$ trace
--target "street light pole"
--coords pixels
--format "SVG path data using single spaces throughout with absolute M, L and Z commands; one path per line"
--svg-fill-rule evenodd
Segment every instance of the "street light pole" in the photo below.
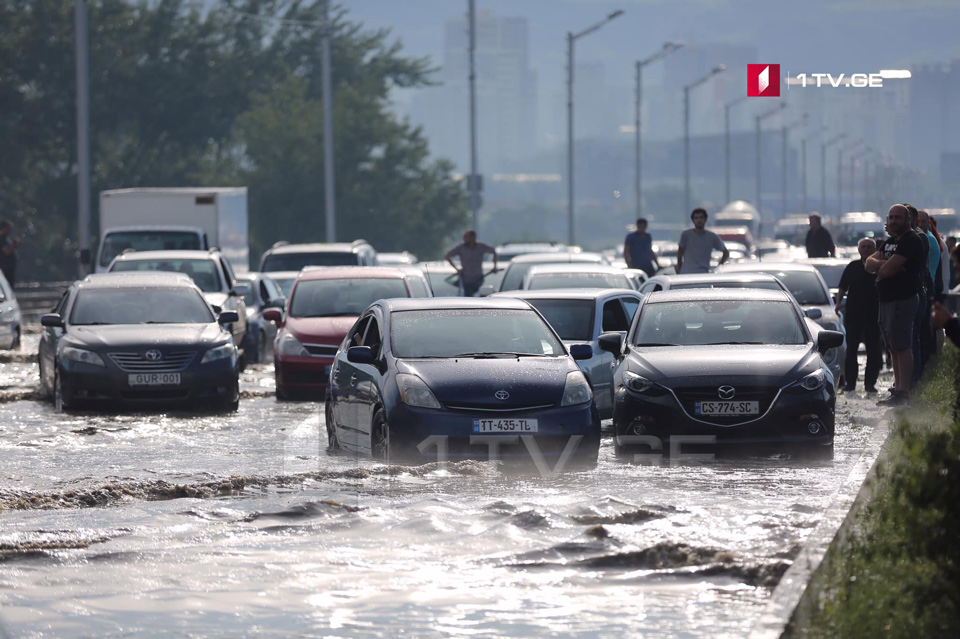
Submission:
M 801 143 L 801 162 L 802 184 L 802 200 L 803 204 L 802 209 L 803 214 L 809 214 L 808 204 L 807 175 L 806 143 L 827 131 L 827 127 L 823 126 L 818 130 L 809 136 L 802 138 Z
M 476 95 L 475 53 L 476 43 L 475 0 L 468 0 L 469 48 L 468 46 L 469 70 L 470 128 L 470 176 L 467 181 L 468 189 L 469 203 L 472 215 L 472 228 L 476 231 L 479 227 L 480 190 L 479 179 L 477 173 L 477 128 Z
M 781 188 L 782 192 L 781 197 L 782 202 L 781 207 L 781 217 L 786 216 L 787 200 L 787 162 L 788 156 L 787 149 L 789 129 L 799 126 L 804 128 L 809 117 L 805 112 L 799 120 L 790 124 L 784 123 L 782 129 L 782 147 Z
M 567 163 L 568 200 L 567 204 L 568 224 L 568 243 L 571 245 L 575 244 L 575 207 L 574 200 L 575 196 L 574 181 L 574 111 L 573 96 L 574 74 L 574 45 L 576 40 L 601 28 L 609 22 L 624 14 L 623 10 L 617 10 L 607 15 L 605 19 L 577 33 L 567 32 L 567 134 L 568 138 Z
M 333 96 L 331 62 L 331 24 L 329 12 L 331 0 L 326 0 L 323 5 L 322 22 L 321 67 L 323 102 L 324 159 L 326 224 L 325 233 L 327 242 L 336 242 L 336 208 L 334 170 L 333 109 Z
M 847 137 L 847 133 L 839 133 L 839 134 L 821 144 L 821 214 L 826 215 L 826 152 L 827 148 Z
M 74 16 L 75 28 L 76 79 L 77 163 L 78 233 L 80 256 L 78 268 L 81 278 L 88 273 L 92 262 L 90 228 L 90 150 L 89 133 L 89 83 L 87 5 L 86 0 L 76 0 Z
M 762 165 L 762 161 L 761 128 L 763 120 L 778 113 L 786 107 L 786 102 L 781 102 L 777 107 L 762 114 L 755 116 L 756 170 L 756 201 L 755 205 L 762 225 L 763 219 L 761 203 L 762 183 L 762 177 L 761 173 Z
M 690 114 L 689 99 L 690 91 L 698 86 L 703 84 L 713 76 L 725 70 L 725 65 L 721 64 L 715 67 L 708 73 L 691 84 L 684 86 L 684 184 L 685 204 L 684 215 L 689 214 L 691 207 L 690 168 L 689 137 Z
M 850 162 L 850 194 L 852 203 L 855 203 L 856 199 L 855 166 L 861 158 L 864 158 L 872 152 L 871 148 L 868 146 L 851 155 Z
M 724 105 L 725 114 L 724 118 L 725 126 L 725 200 L 728 205 L 731 201 L 731 155 L 730 112 L 733 107 L 745 101 L 748 96 L 744 96 Z
M 642 217 L 642 174 L 641 170 L 642 164 L 641 139 L 642 123 L 642 69 L 649 64 L 668 55 L 683 46 L 683 42 L 666 42 L 660 50 L 643 60 L 636 61 L 635 127 L 635 195 L 636 201 L 635 205 L 637 218 Z

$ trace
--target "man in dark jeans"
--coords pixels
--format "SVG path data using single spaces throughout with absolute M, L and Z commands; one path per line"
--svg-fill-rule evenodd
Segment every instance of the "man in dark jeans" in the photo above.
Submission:
M 646 232 L 647 226 L 647 220 L 639 217 L 636 221 L 636 231 L 626 235 L 624 246 L 624 259 L 628 268 L 643 270 L 647 275 L 652 277 L 660 267 L 655 253 L 652 248 L 652 237 Z
M 809 228 L 805 241 L 808 257 L 812 258 L 825 257 L 835 257 L 836 249 L 831 235 L 827 229 L 822 226 L 821 221 L 821 217 L 817 214 L 811 214 L 809 217 Z
M 878 321 L 879 311 L 879 303 L 876 287 L 876 277 L 865 270 L 865 260 L 877 251 L 875 240 L 865 237 L 858 244 L 860 258 L 849 263 L 841 276 L 836 303 L 836 313 L 841 314 L 843 298 L 847 295 L 846 307 L 842 314 L 847 337 L 847 347 L 844 372 L 845 380 L 844 392 L 854 392 L 858 375 L 858 348 L 860 343 L 864 344 L 867 355 L 867 361 L 864 380 L 866 393 L 877 393 L 876 384 L 882 364 L 882 348 Z

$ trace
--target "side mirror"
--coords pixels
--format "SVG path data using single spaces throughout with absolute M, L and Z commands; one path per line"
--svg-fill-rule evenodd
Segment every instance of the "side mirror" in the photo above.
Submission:
M 485 284 L 480 287 L 478 292 L 478 296 L 482 297 L 486 297 L 491 295 L 496 292 L 492 284 Z
M 268 308 L 263 311 L 262 317 L 263 315 L 264 320 L 272 322 L 278 326 L 283 326 L 283 313 L 280 309 L 276 308 Z
M 212 305 L 212 308 L 215 314 L 219 315 L 221 314 L 223 310 L 222 306 L 218 305 Z
M 43 327 L 48 327 L 52 328 L 56 327 L 63 328 L 64 324 L 62 319 L 60 315 L 56 313 L 49 313 L 41 316 L 40 322 Z
M 593 347 L 589 344 L 574 344 L 570 346 L 569 351 L 574 360 L 580 361 L 583 360 L 587 360 L 593 357 Z
M 804 311 L 805 316 L 815 321 L 818 321 L 822 319 L 823 314 L 821 310 L 817 308 L 811 308 Z
M 368 346 L 353 346 L 348 349 L 347 354 L 347 360 L 352 363 L 361 364 L 369 364 L 374 362 L 372 349 Z
M 219 312 L 217 320 L 220 325 L 229 324 L 239 322 L 239 314 L 235 311 L 224 311 L 220 313 Z
M 817 336 L 817 351 L 822 354 L 831 349 L 836 348 L 842 345 L 844 341 L 844 336 L 842 332 L 827 330 L 821 330 Z
M 612 353 L 616 358 L 620 358 L 622 355 L 622 346 L 624 333 L 620 332 L 604 332 L 598 338 L 598 345 L 601 350 Z
M 246 294 L 242 291 L 237 289 L 237 287 L 232 287 L 229 292 L 228 295 L 231 297 L 242 297 Z

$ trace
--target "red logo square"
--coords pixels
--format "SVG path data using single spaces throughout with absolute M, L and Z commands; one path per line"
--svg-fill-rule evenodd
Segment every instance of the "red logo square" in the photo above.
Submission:
M 750 97 L 780 97 L 780 64 L 748 64 L 747 77 L 747 95 Z

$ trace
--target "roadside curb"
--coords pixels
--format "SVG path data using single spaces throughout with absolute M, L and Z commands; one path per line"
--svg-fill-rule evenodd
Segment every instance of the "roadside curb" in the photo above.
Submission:
M 829 561 L 827 554 L 831 547 L 841 544 L 847 537 L 855 524 L 859 509 L 871 499 L 874 491 L 873 484 L 867 481 L 875 475 L 878 461 L 887 457 L 887 443 L 897 416 L 893 411 L 889 411 L 877 424 L 862 452 L 819 523 L 806 541 L 803 548 L 782 578 L 761 615 L 748 635 L 749 639 L 784 639 L 792 637 L 795 628 L 805 626 L 818 605 L 819 580 L 822 579 Z

